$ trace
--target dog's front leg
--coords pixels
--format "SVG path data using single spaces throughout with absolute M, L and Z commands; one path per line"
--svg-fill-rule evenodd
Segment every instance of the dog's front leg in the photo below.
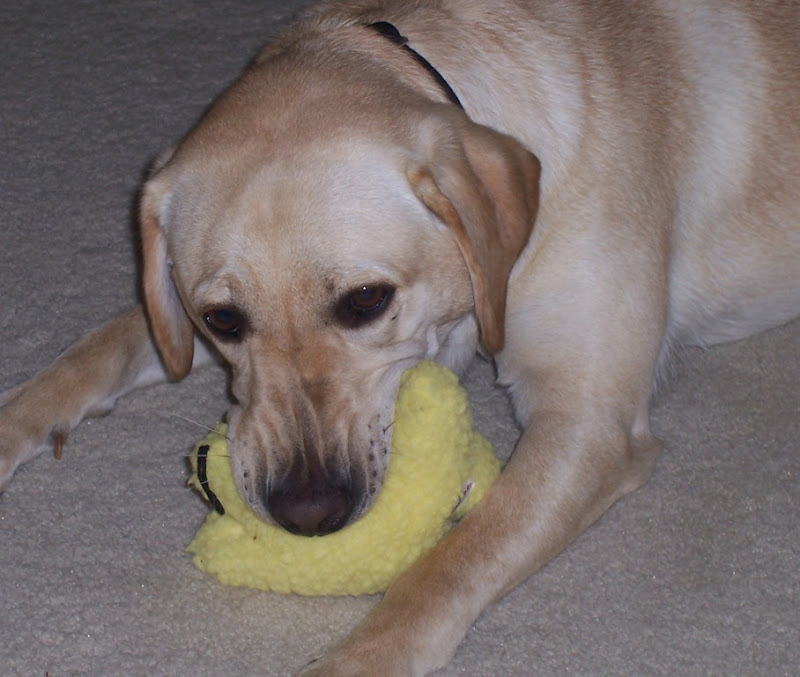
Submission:
M 50 444 L 54 445 L 58 454 L 68 432 L 84 417 L 100 414 L 110 409 L 118 397 L 134 388 L 166 380 L 166 374 L 151 339 L 144 310 L 140 307 L 119 316 L 75 343 L 50 366 L 27 381 L 0 396 L 0 491 L 4 490 L 17 467 L 40 453 Z M 196 360 L 207 359 L 207 350 L 196 350 Z
M 510 463 L 482 502 L 425 557 L 393 583 L 382 601 L 348 639 L 306 670 L 304 675 L 333 677 L 423 675 L 446 664 L 481 611 L 550 560 L 592 523 L 618 498 L 642 484 L 649 476 L 659 451 L 659 443 L 646 432 L 635 433 L 608 423 L 620 419 L 605 411 L 600 422 L 594 418 L 599 411 L 579 411 L 577 416 L 542 410 L 524 435 Z

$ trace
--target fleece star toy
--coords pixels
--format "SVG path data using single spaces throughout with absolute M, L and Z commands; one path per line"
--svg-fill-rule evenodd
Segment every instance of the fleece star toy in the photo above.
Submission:
M 425 362 L 403 374 L 395 407 L 390 460 L 383 488 L 367 514 L 338 532 L 316 537 L 296 536 L 265 522 L 248 510 L 235 487 L 226 450 L 225 427 L 221 425 L 196 447 L 191 457 L 194 472 L 190 480 L 214 507 L 188 547 L 198 568 L 216 576 L 224 584 L 309 595 L 359 595 L 384 591 L 394 578 L 437 542 L 452 525 L 465 515 L 480 499 L 499 473 L 500 464 L 488 442 L 473 430 L 465 394 L 453 372 L 431 362 Z

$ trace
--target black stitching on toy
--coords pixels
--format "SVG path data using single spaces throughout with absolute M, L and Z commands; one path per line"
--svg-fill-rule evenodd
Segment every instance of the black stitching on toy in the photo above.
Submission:
M 209 502 L 218 514 L 224 515 L 225 511 L 224 507 L 214 492 L 210 489 L 207 473 L 207 457 L 210 449 L 209 445 L 202 445 L 198 448 L 197 455 L 197 476 L 201 487 L 206 495 Z

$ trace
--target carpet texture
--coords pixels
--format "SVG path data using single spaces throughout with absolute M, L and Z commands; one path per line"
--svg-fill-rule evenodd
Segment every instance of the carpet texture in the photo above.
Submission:
M 653 410 L 653 427 L 665 441 L 665 451 L 649 484 L 617 505 L 567 551 L 481 617 L 442 676 L 609 675 L 800 675 L 800 324 L 795 323 L 741 343 L 686 354 Z M 184 549 L 207 507 L 186 485 L 186 451 L 225 410 L 225 374 L 213 368 L 172 386 L 160 386 L 125 397 L 111 415 L 82 424 L 73 433 L 60 463 L 47 454 L 21 469 L 0 502 L 0 676 L 130 675 L 290 675 L 356 624 L 377 598 L 298 598 L 223 587 L 195 569 Z M 121 2 L 23 0 L 0 3 L 0 291 L 0 390 L 10 387 L 46 365 L 84 332 L 137 302 L 137 269 L 132 204 L 147 161 L 181 135 L 220 89 L 229 82 L 296 3 L 246 0 L 205 3 L 184 0 Z M 477 359 L 466 379 L 478 425 L 506 456 L 517 433 L 502 393 L 492 386 L 492 368 Z

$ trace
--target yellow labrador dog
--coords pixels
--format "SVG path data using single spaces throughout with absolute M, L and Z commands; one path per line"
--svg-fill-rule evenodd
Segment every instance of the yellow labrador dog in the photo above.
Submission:
M 424 358 L 462 369 L 479 347 L 495 356 L 500 383 L 507 387 L 524 431 L 507 469 L 481 505 L 396 583 L 353 635 L 306 670 L 313 675 L 422 675 L 446 663 L 480 611 L 551 559 L 617 499 L 646 482 L 660 450 L 647 425 L 652 386 L 677 346 L 737 339 L 800 315 L 800 3 L 796 0 L 607 0 L 342 0 L 309 8 L 260 54 L 173 152 L 161 158 L 142 192 L 141 215 L 146 303 L 83 339 L 44 372 L 4 395 L 0 412 L 0 483 L 7 484 L 15 468 L 64 436 L 84 417 L 108 408 L 123 391 L 167 377 L 179 379 L 214 349 L 232 366 L 231 455 L 238 487 L 254 512 L 299 534 L 321 534 L 339 529 L 369 510 L 386 468 L 393 405 L 399 374 Z

